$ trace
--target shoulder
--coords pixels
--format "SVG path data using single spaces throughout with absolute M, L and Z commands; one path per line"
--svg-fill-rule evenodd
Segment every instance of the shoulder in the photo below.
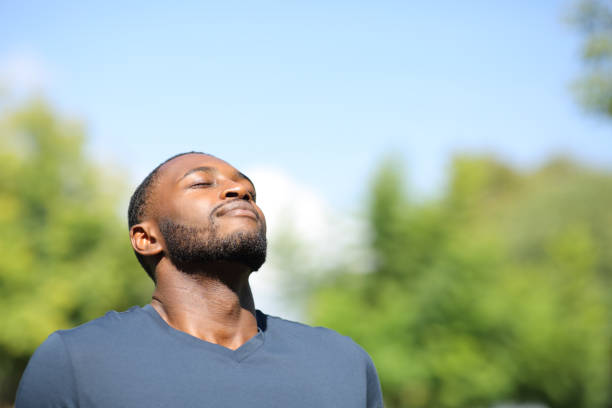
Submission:
M 54 333 L 62 337 L 69 346 L 75 341 L 90 340 L 97 338 L 118 335 L 125 331 L 134 331 L 134 325 L 142 324 L 143 318 L 145 314 L 140 306 L 135 306 L 123 312 L 111 311 L 107 312 L 105 315 L 73 328 L 65 330 L 59 330 Z
M 359 388 L 365 392 L 364 396 L 367 402 L 366 407 L 383 407 L 380 384 L 374 363 L 368 353 L 359 345 L 349 337 L 342 335 L 335 331 L 324 327 L 315 327 L 277 317 L 262 314 L 267 322 L 267 328 L 276 343 L 281 345 L 284 351 L 289 350 L 296 365 L 301 361 L 307 361 L 309 366 L 314 366 L 320 371 L 324 366 L 327 371 L 329 378 L 342 378 L 345 383 L 359 384 Z
M 38 348 L 32 356 L 20 381 L 16 399 L 16 407 L 28 407 L 49 406 L 62 406 L 73 407 L 77 400 L 74 371 L 71 358 L 66 348 L 64 340 L 59 333 L 55 332 L 48 337 Z
M 134 332 L 134 323 L 147 321 L 143 317 L 142 309 L 136 306 L 124 312 L 111 311 L 99 318 L 86 323 L 72 329 L 55 331 L 38 347 L 29 361 L 20 382 L 16 399 L 16 407 L 61 406 L 71 407 L 78 406 L 78 378 L 77 371 L 84 363 L 98 357 L 103 358 L 108 355 L 106 351 L 114 347 L 118 343 L 117 339 L 125 339 L 124 333 Z
M 318 349 L 337 356 L 343 356 L 367 364 L 371 364 L 371 360 L 368 354 L 362 347 L 349 337 L 341 334 L 331 329 L 319 326 L 311 326 L 306 324 L 288 320 L 274 316 L 266 315 L 269 329 L 273 330 L 276 336 L 280 336 L 285 340 L 309 349 Z
M 135 341 L 146 332 L 147 318 L 142 308 L 135 306 L 124 312 L 109 311 L 103 316 L 71 329 L 57 331 L 51 334 L 47 340 L 38 348 L 37 353 L 47 353 L 48 348 L 62 346 L 75 365 L 79 364 L 84 359 L 91 360 L 93 356 L 106 354 L 109 350 L 113 350 L 117 344 L 127 344 Z
M 141 319 L 143 310 L 144 309 L 138 306 L 134 306 L 125 311 L 119 312 L 113 310 L 100 317 L 70 329 L 56 331 L 63 335 L 68 336 L 93 330 L 98 328 L 102 329 L 117 328 L 125 323 L 130 324 L 137 320 Z

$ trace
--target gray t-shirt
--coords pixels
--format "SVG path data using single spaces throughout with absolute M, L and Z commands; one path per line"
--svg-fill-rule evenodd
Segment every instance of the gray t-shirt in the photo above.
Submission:
M 73 329 L 55 332 L 38 348 L 26 368 L 17 393 L 16 408 L 45 407 L 291 407 L 382 407 L 382 397 L 376 370 L 368 354 L 349 338 L 328 329 L 308 326 L 257 312 L 259 332 L 236 351 L 202 340 L 169 326 L 149 304 L 120 313 L 112 311 L 100 318 Z

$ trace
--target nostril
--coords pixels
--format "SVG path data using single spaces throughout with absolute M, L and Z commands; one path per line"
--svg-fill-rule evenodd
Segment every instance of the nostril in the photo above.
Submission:
M 238 197 L 238 193 L 235 191 L 230 191 L 226 192 L 226 197 Z

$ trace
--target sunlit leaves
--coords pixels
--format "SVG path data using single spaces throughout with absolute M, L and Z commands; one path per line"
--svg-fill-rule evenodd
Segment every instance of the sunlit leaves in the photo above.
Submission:
M 53 331 L 72 327 L 100 316 L 110 309 L 122 310 L 133 304 L 145 302 L 151 286 L 145 273 L 141 271 L 130 249 L 126 223 L 119 218 L 117 191 L 128 194 L 115 177 L 94 164 L 84 153 L 85 134 L 81 125 L 61 118 L 42 101 L 34 101 L 11 112 L 5 111 L 0 118 L 0 283 L 0 381 L 0 405 L 14 397 L 14 388 L 25 363 L 35 348 Z
M 491 158 L 466 156 L 455 159 L 445 195 L 425 203 L 412 200 L 403 192 L 402 173 L 393 161 L 385 163 L 375 178 L 370 199 L 370 223 L 374 238 L 371 248 L 378 260 L 368 274 L 355 274 L 347 270 L 333 283 L 325 283 L 316 294 L 312 313 L 315 321 L 350 335 L 370 352 L 379 370 L 388 407 L 488 407 L 504 401 L 536 401 L 552 407 L 604 407 L 610 396 L 611 297 L 605 287 L 612 276 L 612 216 L 612 173 L 587 169 L 560 157 L 532 172 L 518 171 Z

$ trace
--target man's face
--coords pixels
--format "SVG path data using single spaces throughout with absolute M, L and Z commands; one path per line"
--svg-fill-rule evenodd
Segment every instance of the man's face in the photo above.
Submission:
M 220 261 L 241 263 L 253 270 L 257 270 L 265 260 L 266 248 L 266 229 L 265 218 L 261 210 L 255 203 L 255 189 L 249 179 L 226 162 L 213 157 L 199 154 L 188 154 L 174 159 L 163 166 L 152 194 L 151 203 L 152 216 L 156 219 L 165 242 L 165 252 L 174 265 L 186 272 L 197 269 L 200 264 Z

